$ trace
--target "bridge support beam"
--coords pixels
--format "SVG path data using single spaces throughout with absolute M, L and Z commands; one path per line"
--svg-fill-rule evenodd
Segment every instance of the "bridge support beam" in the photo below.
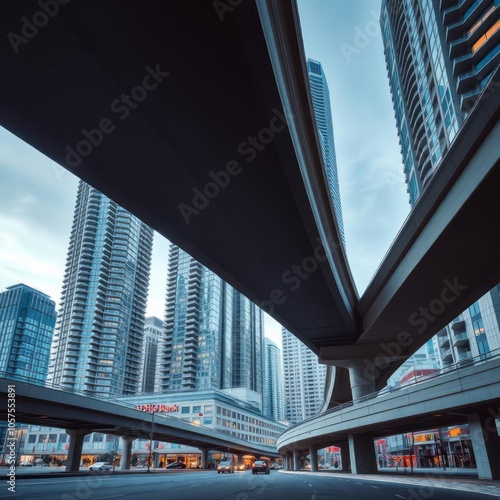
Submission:
M 317 447 L 313 446 L 309 446 L 309 451 L 310 461 L 311 471 L 316 472 L 318 471 L 318 462 Z
M 131 436 L 122 436 L 123 448 L 122 453 L 122 457 L 120 465 L 120 470 L 130 470 L 131 460 L 132 445 L 135 438 Z
M 208 457 L 209 449 L 207 448 L 199 448 L 199 449 L 201 453 L 201 469 L 207 469 L 208 467 Z
M 350 459 L 349 447 L 347 444 L 340 446 L 341 452 L 340 450 L 341 458 L 341 462 L 342 470 L 345 471 L 349 471 L 351 470 Z
M 495 420 L 499 416 L 485 412 L 476 412 L 467 415 L 470 433 L 477 469 L 479 479 L 496 480 L 500 480 L 500 441 L 497 430 Z
M 361 399 L 362 397 L 375 392 L 375 387 L 374 370 L 366 359 L 355 359 L 350 362 L 348 367 L 349 371 L 349 376 L 353 401 Z
M 66 432 L 70 437 L 69 449 L 68 450 L 66 468 L 66 472 L 74 472 L 79 471 L 80 467 L 82 450 L 84 437 L 92 432 L 92 429 L 67 429 Z
M 301 466 L 300 461 L 300 455 L 298 451 L 294 449 L 293 454 L 293 466 L 292 470 L 296 471 L 300 470 Z
M 369 434 L 356 434 L 348 436 L 349 440 L 350 462 L 353 475 L 354 474 L 371 474 L 377 472 L 377 466 L 373 440 L 373 436 Z
M 284 464 L 285 470 L 291 471 L 292 469 L 293 471 L 293 454 L 289 452 L 286 452 L 285 455 L 284 460 Z

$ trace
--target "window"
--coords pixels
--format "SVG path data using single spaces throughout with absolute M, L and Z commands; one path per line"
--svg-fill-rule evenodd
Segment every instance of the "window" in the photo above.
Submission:
M 181 413 L 184 414 L 189 414 L 190 412 L 190 407 L 185 407 L 185 406 L 181 408 Z

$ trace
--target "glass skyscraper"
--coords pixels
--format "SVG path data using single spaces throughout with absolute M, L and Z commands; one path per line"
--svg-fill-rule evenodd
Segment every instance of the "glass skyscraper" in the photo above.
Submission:
M 156 367 L 158 356 L 158 343 L 163 331 L 163 321 L 155 316 L 146 318 L 145 324 L 140 375 L 140 391 L 144 393 L 153 393 L 155 389 Z
M 54 383 L 66 388 L 104 396 L 136 394 L 139 388 L 142 348 L 153 239 L 153 230 L 114 202 L 81 180 L 78 191 L 61 298 L 61 304 L 51 354 L 49 369 L 49 379 Z
M 284 401 L 284 393 L 283 372 L 281 354 L 279 347 L 269 339 L 265 337 L 265 369 L 264 392 L 264 415 L 275 420 L 285 420 Z
M 500 0 L 382 0 L 381 25 L 388 73 L 410 201 L 413 207 L 428 183 L 479 94 L 490 79 L 500 60 L 499 47 L 500 29 L 499 10 Z
M 283 328 L 282 333 L 284 376 L 285 398 L 285 419 L 292 423 L 297 423 L 315 415 L 320 411 L 324 403 L 324 393 L 326 374 L 326 365 L 319 364 L 318 358 L 311 350 L 289 331 Z
M 500 0 L 382 0 L 381 24 L 387 68 L 411 207 L 415 205 L 478 98 L 500 63 Z M 440 331 L 434 339 L 437 356 L 441 366 L 469 361 L 476 356 L 487 357 L 490 351 L 500 347 L 500 331 L 499 286 L 497 285 Z
M 8 378 L 28 379 L 32 382 L 45 382 L 47 377 L 49 356 L 56 318 L 55 302 L 50 297 L 43 293 L 23 284 L 18 284 L 8 287 L 5 292 L 0 293 L 0 371 Z
M 239 398 L 256 402 L 262 409 L 263 335 L 263 325 L 262 310 L 185 252 L 175 245 L 171 245 L 169 253 L 169 264 L 166 305 L 165 332 L 161 342 L 157 373 L 158 377 L 157 390 L 167 392 L 180 391 L 223 390 Z
M 326 179 L 332 200 L 342 243 L 345 251 L 345 240 L 342 210 L 337 167 L 335 150 L 333 124 L 331 112 L 329 91 L 327 82 L 320 63 L 311 59 L 307 59 L 307 67 L 314 113 L 319 136 L 319 140 L 326 173 Z

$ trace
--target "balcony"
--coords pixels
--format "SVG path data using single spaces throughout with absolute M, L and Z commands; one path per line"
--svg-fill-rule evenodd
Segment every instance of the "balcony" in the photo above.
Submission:
M 465 363 L 472 362 L 472 355 L 470 350 L 467 350 L 457 353 L 457 363 Z
M 467 345 L 469 344 L 469 338 L 466 332 L 462 332 L 464 333 L 459 333 L 453 336 L 453 346 L 455 347 Z
M 440 338 L 439 339 L 438 344 L 439 342 L 439 347 L 443 347 L 442 348 L 450 346 L 450 341 L 448 335 L 445 336 Z
M 453 357 L 452 350 L 450 349 L 445 349 L 441 350 L 441 357 L 443 361 L 452 361 Z
M 464 331 L 465 329 L 465 321 L 459 316 L 453 320 L 451 327 L 455 332 L 458 331 Z

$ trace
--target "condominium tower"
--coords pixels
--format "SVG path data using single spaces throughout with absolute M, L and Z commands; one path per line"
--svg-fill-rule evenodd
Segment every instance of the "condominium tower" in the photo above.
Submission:
M 268 338 L 265 338 L 265 369 L 264 392 L 264 415 L 275 420 L 285 420 L 284 397 L 284 391 L 283 372 L 281 356 L 281 352 L 278 346 Z
M 426 187 L 482 91 L 491 79 L 500 62 L 500 0 L 382 0 L 381 24 L 389 80 L 399 136 L 410 203 L 413 207 Z M 487 357 L 491 351 L 500 348 L 500 287 L 497 285 L 441 330 L 434 339 L 441 366 L 467 361 L 475 357 Z
M 345 240 L 343 220 L 336 159 L 333 126 L 330 103 L 330 98 L 328 86 L 321 64 L 317 61 L 308 58 L 307 66 L 312 102 L 322 155 L 326 173 L 326 180 L 332 200 L 341 240 L 345 250 Z
M 500 36 L 499 0 L 382 0 L 381 25 L 387 67 L 404 165 L 405 175 L 411 206 L 415 204 L 456 135 L 479 94 L 489 81 L 500 60 L 499 40 Z
M 326 366 L 319 364 L 317 356 L 290 332 L 283 328 L 282 333 L 284 375 L 285 397 L 285 419 L 292 423 L 297 423 L 318 413 L 322 408 L 324 401 L 324 392 L 326 372 Z
M 169 253 L 169 264 L 166 306 L 165 332 L 161 341 L 157 367 L 157 390 L 167 392 L 200 391 L 212 389 L 221 390 L 246 401 L 251 401 L 262 410 L 263 375 L 263 327 L 262 310 L 185 252 L 175 245 L 171 245 Z
M 56 318 L 55 302 L 47 295 L 24 284 L 19 284 L 8 287 L 4 292 L 0 293 L 0 370 L 7 378 L 27 379 L 31 382 L 45 382 L 47 376 L 49 356 Z
M 80 181 L 70 239 L 61 299 L 61 304 L 51 354 L 49 369 L 49 380 L 68 389 L 106 396 L 138 393 L 141 367 L 141 356 L 153 239 L 153 230 L 114 202 L 84 182 Z
M 140 380 L 139 386 L 142 393 L 152 393 L 155 389 L 156 367 L 158 356 L 158 344 L 162 334 L 164 322 L 159 318 L 153 316 L 146 318 L 145 324 L 141 363 Z

